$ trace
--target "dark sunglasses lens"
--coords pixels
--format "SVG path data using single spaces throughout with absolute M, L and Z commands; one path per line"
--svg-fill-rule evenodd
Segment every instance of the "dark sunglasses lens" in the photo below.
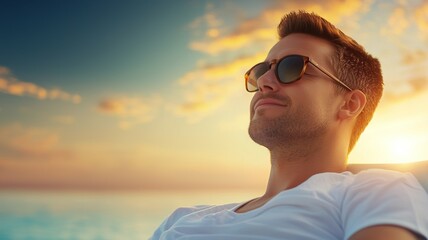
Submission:
M 246 87 L 248 91 L 252 92 L 253 91 L 258 91 L 257 80 L 270 69 L 268 63 L 260 63 L 258 64 L 252 68 L 246 76 Z
M 277 70 L 279 81 L 283 83 L 290 83 L 300 79 L 304 66 L 304 59 L 300 56 L 288 56 L 279 62 L 277 66 Z

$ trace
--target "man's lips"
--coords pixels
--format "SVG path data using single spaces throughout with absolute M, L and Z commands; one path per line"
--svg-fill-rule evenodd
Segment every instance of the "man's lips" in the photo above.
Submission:
M 275 99 L 269 98 L 262 98 L 257 101 L 254 106 L 254 110 L 261 106 L 281 106 L 283 107 L 288 106 L 283 102 Z

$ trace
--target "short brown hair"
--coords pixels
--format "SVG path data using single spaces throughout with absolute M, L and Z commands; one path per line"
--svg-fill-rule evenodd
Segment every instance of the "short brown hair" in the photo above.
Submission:
M 359 137 L 371 119 L 382 95 L 383 89 L 383 79 L 379 60 L 366 52 L 364 48 L 353 39 L 345 34 L 339 29 L 323 18 L 313 13 L 303 11 L 289 13 L 284 16 L 278 26 L 278 34 L 281 39 L 293 33 L 303 33 L 324 39 L 332 43 L 335 48 L 335 55 L 333 56 L 333 66 L 337 77 L 353 89 L 358 89 L 365 93 L 367 100 L 366 105 L 358 117 L 355 125 L 353 129 L 349 145 L 348 152 L 352 150 Z M 344 91 L 343 87 L 337 86 L 338 91 Z

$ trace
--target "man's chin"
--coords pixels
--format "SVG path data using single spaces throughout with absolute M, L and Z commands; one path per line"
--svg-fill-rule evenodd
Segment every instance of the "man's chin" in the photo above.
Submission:
M 266 147 L 267 147 L 272 140 L 278 138 L 280 134 L 279 134 L 281 130 L 279 129 L 281 124 L 279 123 L 278 118 L 278 116 L 274 121 L 268 117 L 262 116 L 256 116 L 256 114 L 250 122 L 248 130 L 249 135 L 253 141 L 257 143 Z

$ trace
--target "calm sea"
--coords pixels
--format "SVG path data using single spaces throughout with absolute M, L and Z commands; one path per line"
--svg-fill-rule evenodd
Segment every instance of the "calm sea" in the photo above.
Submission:
M 6 191 L 0 191 L 0 240 L 20 240 L 29 239 L 33 240 L 66 239 L 125 239 L 129 240 L 136 239 L 148 239 L 159 224 L 177 207 L 204 204 L 216 204 L 236 202 L 241 202 L 257 196 L 257 191 L 239 191 L 235 190 L 215 191 L 169 191 L 125 192 L 80 192 L 58 191 Z

